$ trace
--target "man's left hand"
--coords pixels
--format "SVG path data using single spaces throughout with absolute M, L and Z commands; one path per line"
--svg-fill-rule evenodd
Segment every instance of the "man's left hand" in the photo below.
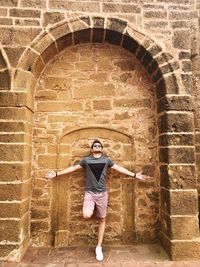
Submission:
M 135 179 L 138 179 L 142 181 L 145 181 L 147 179 L 152 179 L 152 177 L 142 174 L 142 170 L 141 172 L 136 173 L 135 177 L 137 178 Z

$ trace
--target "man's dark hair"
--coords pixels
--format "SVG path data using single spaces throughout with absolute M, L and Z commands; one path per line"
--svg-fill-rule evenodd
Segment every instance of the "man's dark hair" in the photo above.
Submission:
M 94 140 L 91 146 L 91 150 L 93 148 L 94 144 L 98 143 L 99 144 L 100 144 L 103 149 L 103 146 L 101 142 L 99 142 L 101 141 L 97 139 L 95 140 Z

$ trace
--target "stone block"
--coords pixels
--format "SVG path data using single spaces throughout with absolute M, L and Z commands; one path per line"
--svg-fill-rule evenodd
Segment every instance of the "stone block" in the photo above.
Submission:
M 115 100 L 113 101 L 113 105 L 114 107 L 129 108 L 138 108 L 145 107 L 150 108 L 151 106 L 152 105 L 150 100 L 146 98 L 142 99 L 142 98 L 140 99 L 121 99 Z
M 198 212 L 198 195 L 196 190 L 171 190 L 161 189 L 161 207 L 164 211 L 170 215 L 187 215 L 196 216 Z
M 172 239 L 181 240 L 189 240 L 194 239 L 199 236 L 199 229 L 198 218 L 197 216 L 185 217 L 183 216 L 179 217 L 171 216 L 170 220 L 171 226 L 171 237 Z
M 1 6 L 10 7 L 17 7 L 18 3 L 18 0 L 0 0 L 0 6 L 3 7 Z
M 46 2 L 43 0 L 21 0 L 20 3 L 20 7 L 27 7 L 36 8 L 43 9 L 41 8 L 46 8 Z
M 159 145 L 162 146 L 172 146 L 170 145 L 177 146 L 183 146 L 185 145 L 190 146 L 194 146 L 194 135 L 192 134 L 181 134 L 175 133 L 173 134 L 167 134 L 159 136 Z
M 74 88 L 74 98 L 77 99 L 84 99 L 94 97 L 108 97 L 115 96 L 115 89 L 114 85 L 110 83 L 110 84 L 93 83 L 89 83 L 91 84 L 83 85 L 78 86 L 80 87 Z
M 120 19 L 112 18 L 107 18 L 106 23 L 106 29 L 109 29 L 111 31 L 118 32 L 122 34 L 124 33 L 125 29 L 127 26 L 127 22 Z
M 181 74 L 181 78 L 183 85 L 185 89 L 185 93 L 187 93 L 191 94 L 192 82 L 192 74 L 190 73 L 191 74 L 183 73 L 185 74 Z
M 111 30 L 106 29 L 105 41 L 107 41 L 107 42 L 112 44 L 119 45 L 121 44 L 122 38 L 123 35 L 121 33 Z
M 147 49 L 149 53 L 150 53 L 152 57 L 156 57 L 162 50 L 162 49 L 158 44 L 154 44 L 149 48 Z
M 94 28 L 93 31 L 92 35 L 92 39 L 93 43 L 102 43 L 104 39 L 104 29 L 98 28 Z
M 20 221 L 16 220 L 6 219 L 8 220 L 0 220 L 0 242 L 6 241 L 7 242 L 14 243 L 18 243 L 20 240 Z
M 30 211 L 29 210 L 30 199 L 28 197 L 28 199 L 21 202 L 4 202 L 6 203 L 2 202 L 0 204 L 0 217 L 3 218 L 18 218 L 23 217 L 23 215 Z
M 182 60 L 182 71 L 185 72 L 191 72 L 192 70 L 192 65 L 190 60 Z
M 162 76 L 163 76 L 170 73 L 175 71 L 179 69 L 180 67 L 179 62 L 177 61 L 173 61 L 175 62 L 171 62 L 164 65 L 160 66 L 160 70 L 162 74 Z M 159 79 L 155 79 L 156 81 Z
M 38 220 L 43 219 L 47 219 L 48 221 L 49 217 L 49 212 L 43 208 L 36 208 L 32 207 L 31 212 L 31 216 L 32 220 L 36 220 L 40 219 Z
M 50 0 L 49 3 L 49 7 L 55 9 L 60 9 L 62 10 L 63 8 L 69 11 L 74 12 L 82 12 L 97 13 L 97 15 L 100 11 L 100 3 L 90 2 L 85 1 L 87 2 L 80 3 L 76 1 L 67 1 L 63 0 L 59 1 Z
M 41 231 L 41 232 L 45 231 L 49 231 L 50 230 L 49 227 L 50 229 L 49 223 L 48 221 L 38 220 L 36 221 L 31 221 L 31 231 L 32 233 Z
M 3 120 L 18 120 L 32 123 L 32 113 L 28 108 L 24 107 L 13 107 L 9 108 L 5 107 L 0 107 L 0 119 Z
M 156 60 L 152 60 L 151 62 L 146 69 L 148 73 L 150 76 L 158 70 L 158 64 Z
M 19 121 L 15 122 L 17 121 L 6 122 L 8 121 L 2 121 L 0 124 L 0 131 L 3 132 L 8 132 L 6 133 L 13 132 L 24 132 L 31 133 L 32 129 L 32 128 L 31 124 L 25 122 Z
M 44 12 L 43 17 L 43 25 L 46 26 L 44 27 L 49 26 L 58 22 L 64 20 L 65 16 L 64 13 L 58 12 Z
M 54 41 L 52 37 L 49 33 L 45 32 L 31 44 L 31 48 L 33 49 L 40 54 L 41 54 L 49 47 L 54 43 Z
M 16 67 L 19 62 L 19 60 L 21 56 L 25 49 L 24 47 L 5 47 L 4 49 L 9 60 L 9 64 L 10 62 L 11 66 Z
M 60 24 L 59 23 L 59 27 L 58 25 L 53 26 L 50 30 L 51 37 L 52 35 L 54 39 L 57 40 L 62 37 L 72 33 L 71 28 L 70 30 L 69 24 L 68 22 L 64 22 Z
M 15 183 L 0 184 L 0 201 L 11 201 L 15 200 L 19 201 L 27 198 L 30 197 L 30 180 L 24 183 L 19 183 L 13 184 Z
M 141 45 L 140 45 L 137 50 L 136 53 L 136 58 L 140 61 L 144 58 L 146 53 L 146 49 Z
M 138 42 L 136 41 L 132 38 L 130 36 L 124 35 L 122 43 L 122 47 L 126 49 L 132 53 L 135 54 L 136 51 L 139 46 Z
M 190 30 L 176 30 L 174 31 L 173 40 L 172 39 L 174 48 L 183 49 L 188 50 L 190 45 L 189 36 L 190 36 L 189 31 Z
M 131 14 L 135 13 L 137 14 L 141 12 L 141 8 L 136 4 L 124 4 L 108 3 L 103 3 L 102 7 L 102 11 L 106 13 L 133 13 Z
M 147 50 L 141 59 L 140 61 L 146 68 L 153 60 L 152 55 L 151 55 Z
M 187 95 L 183 96 L 178 95 L 174 96 L 166 95 L 166 96 L 160 99 L 157 103 L 157 108 L 158 112 L 166 111 L 167 110 L 184 111 L 193 111 L 194 109 L 194 102 L 192 97 Z
M 181 164 L 179 163 L 190 164 L 194 164 L 195 162 L 195 151 L 194 147 L 171 147 L 167 148 L 160 148 L 159 158 L 161 163 L 176 163 Z
M 40 10 L 30 9 L 20 9 L 16 8 L 14 9 L 10 9 L 9 11 L 10 17 L 20 17 L 35 18 L 40 18 L 41 14 L 41 11 Z
M 94 29 L 103 29 L 104 28 L 105 18 L 104 17 L 96 16 L 92 17 L 94 16 L 91 17 L 92 24 Z
M 0 107 L 22 107 L 26 106 L 27 99 L 27 94 L 24 92 L 0 92 Z
M 84 29 L 86 30 L 75 31 L 74 34 L 74 44 L 85 43 L 86 43 L 90 42 L 91 36 L 91 29 Z
M 199 260 L 200 248 L 200 243 L 198 239 L 196 240 L 180 240 L 176 241 L 176 240 L 171 241 L 166 235 L 161 232 L 160 235 L 160 239 L 162 244 L 164 248 L 168 254 L 170 256 L 171 260 L 175 261 L 192 260 Z
M 40 61 L 43 61 L 42 60 L 35 51 L 31 50 L 32 49 L 27 49 L 24 54 L 18 65 L 19 68 L 33 73 L 34 75 L 37 74 L 39 75 L 44 67 L 44 63 Z M 38 62 L 39 60 L 40 62 L 40 64 L 38 64 Z M 42 66 L 39 68 L 37 67 Z
M 72 32 L 76 32 L 89 29 L 91 25 L 91 21 L 89 16 L 85 15 L 86 16 L 82 16 L 78 19 L 76 18 L 72 20 L 70 20 L 70 25 L 72 29 Z
M 72 37 L 72 33 L 70 33 L 62 37 L 60 37 L 60 38 L 56 40 L 57 46 L 59 50 L 60 51 L 61 51 L 72 44 L 73 40 Z
M 150 11 L 144 11 L 144 18 L 147 19 L 167 19 L 167 11 L 163 10 L 152 10 Z
M 171 216 L 161 211 L 161 231 L 172 240 L 189 240 L 194 239 L 199 235 L 198 218 L 197 216 Z
M 154 57 L 158 64 L 158 65 L 162 65 L 167 63 L 174 58 L 169 54 L 165 52 L 163 52 L 158 55 L 159 56 Z
M 160 168 L 161 186 L 166 188 L 173 189 L 196 189 L 196 179 L 195 166 L 193 165 L 161 165 Z
M 95 71 L 96 63 L 97 62 L 93 62 L 89 60 L 86 61 L 74 63 L 76 64 L 74 66 L 75 70 L 80 71 Z M 100 65 L 99 63 L 98 65 Z
M 0 244 L 0 258 L 3 259 L 8 259 L 8 256 L 12 254 L 14 250 L 15 251 L 19 251 L 18 250 L 20 246 L 19 244 Z
M 45 51 L 42 52 L 41 56 L 44 62 L 47 63 L 55 56 L 58 52 L 56 45 L 57 44 L 53 42 L 53 43 L 48 46 Z
M 197 240 L 191 240 L 184 241 L 186 240 L 178 241 L 171 241 L 171 256 L 172 260 L 176 261 L 180 261 L 187 260 L 187 261 L 192 260 L 199 260 L 200 250 L 200 242 L 197 238 Z
M 23 161 L 30 162 L 31 160 L 31 146 L 26 145 L 22 144 L 5 144 L 5 143 L 0 146 L 0 157 L 1 161 Z
M 23 71 L 18 69 L 15 73 L 15 78 L 13 84 L 13 89 L 17 91 L 27 91 L 29 88 L 29 93 L 32 94 L 33 94 L 34 88 L 36 84 L 36 81 L 31 72 L 27 71 Z
M 175 133 L 184 132 L 193 133 L 194 129 L 193 114 L 192 112 L 185 113 L 181 113 L 178 112 L 174 113 L 165 113 L 163 116 L 159 117 L 158 123 L 159 127 L 159 132 L 162 133 Z
M 57 156 L 55 155 L 39 155 L 38 158 L 38 166 L 39 168 L 52 169 L 56 169 L 57 167 Z
M 159 81 L 158 82 L 156 85 L 156 93 L 157 99 L 159 99 L 163 97 L 167 94 L 177 94 L 179 90 L 179 88 L 177 80 L 175 75 L 173 74 L 172 74 L 165 77 Z
M 5 182 L 22 181 L 29 180 L 31 176 L 31 163 L 5 163 L 1 162 L 0 165 L 0 173 L 4 175 L 1 175 L 0 181 Z
M 109 100 L 94 100 L 93 103 L 93 110 L 110 110 L 112 109 L 111 105 L 111 101 Z
M 27 28 L 25 27 L 10 28 L 6 27 L 6 28 L 1 27 L 0 30 L 0 36 L 2 36 L 2 44 L 5 46 L 28 46 L 36 36 L 40 33 L 41 29 L 36 28 L 32 27 Z
M 81 103 L 78 101 L 74 101 L 56 102 L 54 101 L 50 102 L 42 101 L 37 104 L 37 111 L 50 112 L 55 112 L 72 111 L 78 111 L 82 110 L 82 103 Z
M 5 71 L 0 71 L 0 90 L 10 90 L 10 74 L 8 70 L 3 70 Z
M 185 12 L 175 11 L 171 10 L 169 13 L 169 19 L 172 20 L 190 20 L 191 17 L 190 12 L 186 11 Z
M 6 135 L 5 133 L 3 134 L 0 133 L 0 143 L 25 143 L 30 144 L 32 141 L 32 137 L 30 135 L 18 133 L 14 134 L 7 133 Z

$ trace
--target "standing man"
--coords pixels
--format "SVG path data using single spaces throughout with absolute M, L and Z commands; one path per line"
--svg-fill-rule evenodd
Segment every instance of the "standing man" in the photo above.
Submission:
M 53 178 L 65 174 L 69 174 L 82 168 L 84 168 L 86 173 L 86 177 L 85 192 L 83 204 L 83 217 L 86 219 L 90 219 L 93 214 L 96 205 L 96 214 L 99 220 L 98 241 L 95 251 L 96 255 L 96 259 L 99 261 L 103 261 L 102 244 L 105 230 L 106 222 L 107 209 L 108 197 L 108 193 L 106 185 L 106 177 L 108 168 L 114 169 L 119 172 L 143 181 L 147 178 L 151 178 L 148 176 L 142 175 L 142 172 L 134 173 L 116 164 L 109 158 L 103 155 L 103 147 L 102 143 L 98 140 L 94 140 L 91 146 L 91 155 L 80 160 L 80 161 L 77 165 L 69 167 L 62 171 L 57 172 L 51 171 L 47 173 L 46 178 Z

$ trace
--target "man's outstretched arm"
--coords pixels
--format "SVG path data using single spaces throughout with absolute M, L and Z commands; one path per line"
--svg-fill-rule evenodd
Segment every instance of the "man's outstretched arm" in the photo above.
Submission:
M 134 177 L 140 180 L 144 180 L 148 178 L 153 178 L 142 174 L 142 172 L 135 173 L 130 171 L 127 169 L 123 167 L 116 164 L 114 164 L 111 168 L 119 172 L 129 176 Z
M 57 171 L 49 171 L 45 176 L 45 178 L 47 178 L 51 179 L 58 176 L 66 174 L 69 174 L 82 168 L 82 166 L 78 164 L 79 165 L 71 166 L 61 171 L 55 172 Z

